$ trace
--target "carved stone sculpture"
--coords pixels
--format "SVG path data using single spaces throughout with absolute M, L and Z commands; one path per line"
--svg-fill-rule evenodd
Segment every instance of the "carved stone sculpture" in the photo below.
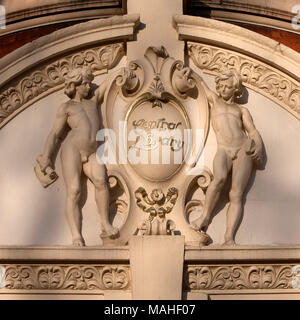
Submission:
M 96 139 L 96 135 L 100 127 L 100 120 L 98 112 L 98 107 L 102 100 L 107 84 L 106 80 L 95 90 L 91 91 L 91 83 L 94 77 L 90 68 L 82 68 L 71 70 L 67 75 L 65 81 L 65 94 L 71 99 L 62 104 L 58 110 L 55 122 L 52 129 L 49 134 L 46 142 L 43 154 L 37 158 L 37 161 L 41 172 L 46 174 L 51 171 L 52 166 L 51 159 L 60 139 L 63 135 L 66 128 L 68 132 L 61 149 L 61 158 L 63 175 L 66 187 L 66 214 L 68 222 L 72 235 L 74 246 L 85 246 L 81 231 L 81 219 L 79 207 L 79 202 L 81 190 L 81 179 L 82 171 L 91 181 L 95 187 L 95 198 L 102 225 L 107 236 L 112 236 L 117 234 L 118 230 L 110 225 L 108 217 L 109 213 L 109 196 L 106 169 L 104 164 L 99 164 L 99 159 L 96 160 L 96 152 L 98 145 Z
M 173 221 L 166 218 L 166 215 L 170 213 L 176 203 L 178 196 L 178 190 L 175 188 L 170 188 L 165 196 L 161 189 L 156 189 L 151 192 L 151 196 L 149 197 L 145 189 L 141 187 L 135 192 L 137 206 L 145 212 L 150 214 L 147 220 L 143 221 L 139 228 L 141 235 L 163 235 L 172 234 L 175 228 L 175 225 Z
M 263 143 L 259 133 L 255 127 L 251 116 L 248 110 L 244 107 L 237 105 L 234 101 L 241 93 L 242 80 L 239 74 L 234 70 L 228 70 L 216 77 L 216 86 L 217 94 L 210 90 L 202 79 L 202 83 L 207 95 L 211 112 L 211 120 L 216 136 L 218 149 L 214 159 L 213 166 L 214 179 L 207 189 L 203 211 L 200 217 L 192 223 L 192 227 L 197 230 L 202 230 L 208 227 L 212 214 L 228 176 L 232 169 L 232 183 L 229 195 L 230 204 L 227 213 L 227 219 L 225 237 L 225 245 L 231 245 L 235 244 L 234 237 L 242 212 L 242 198 L 253 168 L 253 164 L 259 166 L 263 159 Z

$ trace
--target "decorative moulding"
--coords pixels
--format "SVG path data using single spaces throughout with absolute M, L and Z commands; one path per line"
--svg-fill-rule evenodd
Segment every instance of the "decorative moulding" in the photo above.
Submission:
M 125 48 L 123 42 L 132 39 L 134 31 L 139 22 L 139 15 L 129 15 L 114 17 L 102 20 L 97 20 L 84 23 L 64 29 L 43 37 L 18 49 L 0 60 L 0 128 L 2 127 L 20 112 L 39 99 L 56 90 L 61 89 L 64 82 L 63 76 L 72 68 L 86 64 L 91 66 L 93 70 L 97 74 L 103 73 L 115 66 L 125 54 Z M 102 46 L 98 46 L 105 42 L 116 42 L 120 42 Z M 44 61 L 52 61 L 46 64 Z
M 23 110 L 38 100 L 55 91 L 64 87 L 64 77 L 68 72 L 74 68 L 81 67 L 88 64 L 96 74 L 104 73 L 115 66 L 125 54 L 124 43 L 115 43 L 109 45 L 83 50 L 77 52 L 59 59 L 49 64 L 39 67 L 33 68 L 25 73 L 15 81 L 11 82 L 0 90 L 0 128 L 2 127 Z
M 261 264 L 263 265 L 186 265 L 184 272 L 184 290 L 190 290 L 188 291 L 198 290 L 205 291 L 216 290 L 220 291 L 225 290 L 250 290 L 267 289 L 271 290 L 278 289 L 290 289 L 295 290 L 292 285 L 292 281 L 295 276 L 292 270 L 295 265 L 279 265 L 275 264 L 269 265 Z
M 123 16 L 115 16 L 110 18 L 94 20 L 76 25 L 63 29 L 42 37 L 20 48 L 9 54 L 0 60 L 0 87 L 18 75 L 38 64 L 72 50 L 72 51 L 86 46 L 98 45 L 104 42 L 123 41 L 132 40 L 134 31 L 139 24 L 139 14 L 132 14 Z
M 174 15 L 173 18 L 174 25 L 179 35 L 179 39 L 188 41 L 188 53 L 191 58 L 197 67 L 208 73 L 215 75 L 224 69 L 235 69 L 241 74 L 244 85 L 264 95 L 280 105 L 295 116 L 298 119 L 300 119 L 300 76 L 300 54 L 289 48 L 273 40 L 253 32 L 237 26 L 211 19 L 181 15 Z
M 289 8 L 298 3 L 294 0 L 287 0 L 283 2 L 275 0 L 265 0 L 262 4 L 262 1 L 258 0 L 249 0 L 245 1 L 237 0 L 194 0 L 192 1 L 186 1 L 188 6 L 192 9 L 205 8 L 209 7 L 214 8 L 230 10 L 236 10 L 250 13 L 263 15 L 275 17 L 280 19 L 291 20 L 292 14 L 289 9 Z
M 215 46 L 224 49 L 228 49 L 236 52 L 241 53 L 265 63 L 286 74 L 298 81 L 300 81 L 300 54 L 293 50 L 271 39 L 254 32 L 235 25 L 222 22 L 216 20 L 199 17 L 195 17 L 183 15 L 173 15 L 173 22 L 175 28 L 176 28 L 180 40 L 191 41 Z
M 69 265 L 3 265 L 6 271 L 5 276 L 5 289 L 16 290 L 89 290 L 129 290 L 131 285 L 129 265 L 96 265 L 92 264 L 86 265 L 79 265 L 75 264 Z
M 79 0 L 75 1 L 67 0 L 60 1 L 50 0 L 45 0 L 41 1 L 31 0 L 22 1 L 16 0 L 5 0 L 1 2 L 6 7 L 6 29 L 0 30 L 0 35 L 6 35 L 18 31 L 47 25 L 67 22 L 72 21 L 82 21 L 86 20 L 104 18 L 115 15 L 126 14 L 126 4 L 124 0 Z
M 294 16 L 291 10 L 293 6 L 298 4 L 296 0 L 277 1 L 275 0 L 266 0 L 263 2 L 259 0 L 242 1 L 238 0 L 192 0 L 194 1 L 185 0 L 185 14 L 198 15 L 203 15 L 203 12 L 210 15 L 210 18 L 226 21 L 244 22 L 243 23 L 267 26 L 273 28 L 277 28 L 286 30 L 290 32 L 296 32 L 293 28 L 291 21 Z
M 84 263 L 91 261 L 99 263 L 104 263 L 108 261 L 111 263 L 116 264 L 121 262 L 126 264 L 129 263 L 129 248 L 124 246 L 96 247 L 86 247 L 83 249 L 69 246 L 67 247 L 0 247 L 0 261 L 4 261 L 8 263 L 22 262 L 26 263 L 31 262 L 47 263 L 52 262 L 59 264 L 77 261 Z
M 129 260 L 129 247 L 109 247 L 81 248 L 63 247 L 59 248 L 43 247 L 26 248 L 14 247 L 1 247 L 0 252 L 0 259 L 5 270 L 5 287 L 1 290 L 0 294 L 21 294 L 26 290 L 33 292 L 41 290 L 45 293 L 76 293 L 87 294 L 103 292 L 108 290 L 123 291 L 131 290 L 131 268 Z M 208 294 L 219 294 L 239 292 L 239 294 L 254 293 L 299 293 L 299 289 L 295 285 L 299 275 L 295 273 L 295 267 L 300 264 L 300 247 L 237 246 L 233 247 L 216 246 L 199 250 L 199 247 L 185 246 L 183 291 L 194 292 L 202 292 Z

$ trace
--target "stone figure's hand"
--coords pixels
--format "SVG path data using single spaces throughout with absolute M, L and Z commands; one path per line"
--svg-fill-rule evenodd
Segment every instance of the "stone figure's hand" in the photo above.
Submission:
M 263 150 L 262 146 L 258 143 L 255 143 L 252 139 L 252 145 L 250 149 L 245 152 L 255 161 L 255 162 L 258 166 L 261 165 L 261 164 L 263 160 Z
M 41 169 L 41 171 L 45 173 L 45 172 L 48 167 L 52 167 L 52 164 L 50 158 L 44 157 L 43 155 L 39 155 L 37 159 L 37 163 L 38 163 Z

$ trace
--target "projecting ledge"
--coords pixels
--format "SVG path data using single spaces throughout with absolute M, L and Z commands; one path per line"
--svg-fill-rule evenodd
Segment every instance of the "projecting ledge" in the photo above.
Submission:
M 54 261 L 60 262 L 77 261 L 87 262 L 91 261 L 96 262 L 129 262 L 129 250 L 128 246 L 116 247 L 87 247 L 83 248 L 65 247 L 14 247 L 0 247 L 0 262 L 29 261 L 27 262 L 37 261 L 41 262 Z M 214 246 L 205 247 L 185 246 L 185 251 L 184 260 L 187 262 L 210 262 L 214 261 L 219 263 L 231 261 L 233 262 L 244 261 L 273 261 L 300 262 L 300 246 L 238 246 L 230 247 L 214 245 Z
M 225 261 L 237 262 L 244 261 L 259 261 L 264 262 L 262 261 L 299 262 L 300 260 L 300 246 L 229 246 L 216 246 L 218 245 L 206 247 L 200 249 L 196 247 L 192 246 L 185 246 L 185 262 L 194 262 L 198 261 L 205 262 L 210 262 L 214 261 L 219 263 Z
M 70 261 L 76 261 L 87 262 L 91 261 L 96 262 L 129 262 L 129 252 L 128 247 L 87 247 L 83 248 L 65 247 L 0 247 L 0 262 L 14 262 L 18 261 L 29 262 L 37 261 L 41 262 L 54 261 L 58 263 L 64 263 Z

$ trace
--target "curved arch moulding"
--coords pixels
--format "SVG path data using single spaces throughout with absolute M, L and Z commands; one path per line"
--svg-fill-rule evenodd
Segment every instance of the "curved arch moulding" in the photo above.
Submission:
M 130 14 L 132 15 L 118 16 L 105 19 L 100 19 L 91 21 L 60 30 L 49 35 L 40 38 L 14 51 L 0 60 L 0 129 L 19 113 L 40 99 L 55 91 L 62 89 L 64 81 L 64 76 L 71 68 L 83 65 L 88 65 L 93 69 L 95 76 L 106 72 L 115 66 L 125 54 L 125 46 L 126 42 L 132 40 L 134 32 L 139 23 L 139 14 Z
M 249 88 L 265 96 L 281 106 L 300 120 L 300 54 L 293 50 L 273 40 L 261 35 L 243 28 L 234 25 L 211 19 L 181 15 L 173 15 L 173 23 L 178 33 L 179 39 L 187 42 L 187 51 L 194 64 L 204 72 L 215 75 L 224 69 L 235 69 L 241 74 L 244 85 Z

